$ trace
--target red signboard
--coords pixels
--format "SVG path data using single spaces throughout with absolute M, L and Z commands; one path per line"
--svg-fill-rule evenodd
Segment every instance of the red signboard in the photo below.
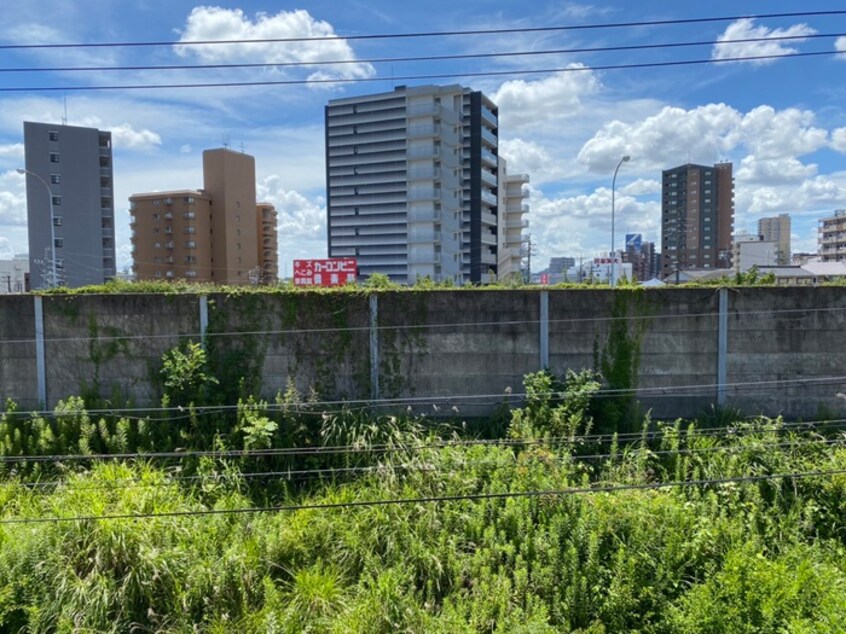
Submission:
M 540 284 L 543 285 L 549 285 L 549 277 L 548 273 L 541 273 L 540 276 Z
M 320 259 L 294 260 L 294 284 L 298 286 L 320 286 L 324 287 L 345 285 L 356 281 L 357 262 L 355 258 L 333 258 L 331 259 Z

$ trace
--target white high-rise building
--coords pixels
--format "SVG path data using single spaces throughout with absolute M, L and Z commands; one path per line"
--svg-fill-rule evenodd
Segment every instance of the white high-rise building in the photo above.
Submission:
M 762 236 L 762 241 L 776 243 L 778 251 L 777 257 L 779 265 L 785 266 L 789 264 L 791 259 L 791 219 L 788 214 L 784 213 L 774 217 L 766 217 L 758 220 L 758 234 Z
M 409 283 L 426 276 L 438 281 L 450 279 L 460 284 L 496 280 L 500 263 L 499 244 L 503 185 L 498 167 L 498 113 L 496 105 L 484 94 L 458 85 L 443 86 L 399 87 L 391 92 L 333 100 L 326 106 L 327 232 L 329 257 L 356 257 L 362 277 L 381 272 L 397 282 Z

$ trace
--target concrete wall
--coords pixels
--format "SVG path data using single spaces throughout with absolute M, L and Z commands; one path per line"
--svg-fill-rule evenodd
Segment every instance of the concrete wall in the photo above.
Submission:
M 378 293 L 375 300 L 363 294 L 315 293 L 216 295 L 208 296 L 206 343 L 223 388 L 233 393 L 242 374 L 268 398 L 284 390 L 290 377 L 303 393 L 314 387 L 324 400 L 399 399 L 423 412 L 457 406 L 467 416 L 493 411 L 508 391 L 521 392 L 523 375 L 538 370 L 546 359 L 555 373 L 592 367 L 621 340 L 638 360 L 640 400 L 658 418 L 696 415 L 716 402 L 719 364 L 725 371 L 724 404 L 752 413 L 811 418 L 823 413 L 838 413 L 846 404 L 834 394 L 846 390 L 846 295 L 841 288 L 757 288 L 734 289 L 566 290 L 538 291 L 470 290 Z M 183 339 L 201 340 L 201 299 L 195 295 L 116 295 L 44 296 L 43 301 L 47 405 L 86 389 L 99 391 L 103 397 L 145 405 L 156 404 L 161 355 Z M 39 406 L 34 296 L 0 296 L 0 398 L 11 398 L 27 409 Z M 721 292 L 725 301 L 725 354 L 719 355 Z

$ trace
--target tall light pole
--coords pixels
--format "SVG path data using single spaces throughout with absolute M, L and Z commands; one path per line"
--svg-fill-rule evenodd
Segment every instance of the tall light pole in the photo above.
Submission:
M 629 161 L 631 157 L 628 155 L 623 155 L 615 168 L 612 180 L 612 195 L 611 218 L 611 258 L 609 278 L 610 285 L 613 289 L 615 285 L 615 278 L 614 274 L 615 270 L 615 222 L 615 190 L 616 178 L 621 165 L 625 162 Z
M 51 288 L 58 285 L 56 254 L 55 250 L 56 246 L 55 241 L 55 226 L 52 190 L 46 181 L 38 174 L 23 168 L 19 168 L 15 170 L 18 174 L 31 176 L 35 178 L 43 184 L 48 194 L 48 198 L 50 213 L 50 235 L 51 245 L 50 249 L 51 257 L 51 276 L 49 284 Z

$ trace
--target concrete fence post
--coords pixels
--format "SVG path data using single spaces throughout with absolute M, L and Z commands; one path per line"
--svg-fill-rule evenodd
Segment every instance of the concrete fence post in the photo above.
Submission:
M 379 400 L 380 396 L 379 377 L 379 349 L 378 316 L 378 297 L 375 293 L 371 293 L 369 297 L 369 310 L 370 314 L 369 331 L 370 384 L 371 386 L 370 397 L 373 401 Z
M 719 302 L 718 325 L 717 373 L 717 407 L 724 407 L 726 402 L 727 367 L 728 329 L 728 288 L 722 286 L 718 292 Z
M 206 295 L 201 295 L 198 297 L 199 311 L 199 321 L 201 341 L 202 346 L 205 348 L 206 344 L 206 336 L 208 328 L 208 300 Z
M 540 291 L 540 308 L 539 333 L 540 369 L 544 370 L 549 368 L 550 361 L 549 346 L 549 291 Z
M 35 336 L 36 360 L 38 401 L 45 409 L 49 408 L 47 400 L 46 368 L 45 338 L 43 308 L 43 298 L 39 295 L 34 295 Z

